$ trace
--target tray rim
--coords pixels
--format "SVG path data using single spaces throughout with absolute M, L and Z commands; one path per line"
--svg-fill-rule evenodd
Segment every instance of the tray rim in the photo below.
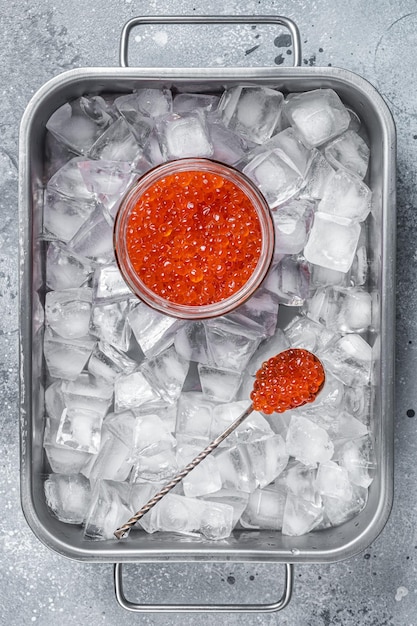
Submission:
M 241 68 L 146 68 L 93 67 L 70 70 L 51 79 L 36 92 L 28 104 L 22 118 L 19 141 L 19 281 L 20 315 L 19 334 L 20 398 L 20 457 L 21 501 L 23 512 L 30 527 L 41 542 L 65 557 L 77 560 L 97 562 L 155 562 L 168 560 L 172 562 L 198 561 L 310 562 L 334 562 L 351 557 L 368 547 L 382 531 L 390 514 L 393 498 L 394 351 L 395 345 L 395 197 L 396 133 L 393 118 L 383 98 L 367 80 L 350 71 L 335 67 Z M 32 331 L 31 327 L 32 295 L 26 293 L 32 260 L 32 249 L 27 244 L 32 225 L 29 210 L 29 196 L 31 192 L 29 139 L 30 130 L 46 99 L 88 80 L 118 83 L 127 79 L 130 83 L 148 81 L 162 84 L 201 83 L 251 83 L 264 84 L 294 79 L 310 81 L 314 78 L 318 80 L 338 81 L 342 85 L 347 85 L 372 100 L 379 113 L 384 137 L 383 215 L 385 219 L 381 243 L 382 257 L 381 298 L 385 303 L 381 311 L 381 335 L 384 339 L 381 354 L 389 358 L 381 358 L 381 382 L 385 384 L 381 390 L 381 405 L 384 409 L 384 428 L 381 475 L 384 488 L 379 495 L 378 504 L 371 521 L 354 539 L 341 546 L 324 551 L 314 550 L 300 550 L 298 554 L 291 550 L 262 550 L 237 548 L 219 549 L 214 543 L 209 549 L 188 549 L 180 544 L 178 549 L 138 550 L 127 543 L 120 543 L 115 550 L 114 543 L 98 552 L 76 548 L 61 541 L 40 523 L 33 504 L 30 485 L 32 461 L 31 440 L 31 398 L 32 364 L 31 359 Z M 25 345 L 30 347 L 29 356 L 25 350 Z

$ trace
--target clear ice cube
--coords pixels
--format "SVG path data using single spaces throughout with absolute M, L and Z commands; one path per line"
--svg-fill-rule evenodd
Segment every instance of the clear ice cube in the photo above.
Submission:
M 210 433 L 212 417 L 213 403 L 207 400 L 201 392 L 186 392 L 181 394 L 178 400 L 177 410 L 176 431 L 176 435 L 185 435 L 193 437 L 208 437 Z
M 79 288 L 87 282 L 93 270 L 93 265 L 89 260 L 76 255 L 67 250 L 65 246 L 59 242 L 49 242 L 46 258 L 46 284 L 50 289 L 59 291 L 74 288 Z
M 204 116 L 198 112 L 187 112 L 180 115 L 175 113 L 160 118 L 157 122 L 157 127 L 161 149 L 163 155 L 165 160 L 192 157 L 211 157 L 213 154 L 213 146 L 210 140 L 208 129 Z
M 251 463 L 245 445 L 238 445 L 228 449 L 223 449 L 215 455 L 216 462 L 222 479 L 223 488 L 236 489 L 244 492 L 251 493 L 257 486 L 257 481 L 253 473 Z
M 323 496 L 324 511 L 333 526 L 338 526 L 347 521 L 359 513 L 365 506 L 367 501 L 368 495 L 367 489 L 354 485 L 352 487 L 352 498 L 348 501 L 338 498 Z
M 100 379 L 104 379 L 108 384 L 113 384 L 116 378 L 121 375 L 126 375 L 132 373 L 137 366 L 137 363 L 131 359 L 124 353 L 106 342 L 100 341 L 93 350 L 88 363 L 88 371 L 96 377 Z
M 128 301 L 120 301 L 106 304 L 93 305 L 90 322 L 90 332 L 101 340 L 109 344 L 122 351 L 127 351 L 130 343 L 131 330 L 128 321 L 128 316 L 130 309 L 130 305 Z
M 96 269 L 93 276 L 93 298 L 95 303 L 110 302 L 114 302 L 120 300 L 126 300 L 133 295 L 123 278 L 117 265 L 115 264 L 111 264 L 102 266 Z
M 134 176 L 130 166 L 127 162 L 117 161 L 107 161 L 103 160 L 97 161 L 87 160 L 85 161 L 79 161 L 78 164 L 82 177 L 88 190 L 95 195 L 100 202 L 110 211 L 115 204 L 126 191 L 129 186 L 133 181 Z
M 227 446 L 231 443 L 250 443 L 273 437 L 274 433 L 264 416 L 257 411 L 253 411 L 221 445 Z M 211 427 L 210 439 L 214 439 L 218 436 L 249 407 L 249 400 L 243 400 L 225 404 L 221 404 L 213 408 L 213 417 Z
M 210 356 L 213 364 L 220 368 L 229 369 L 239 372 L 244 370 L 259 344 L 261 339 L 258 333 L 251 330 L 247 327 L 241 325 L 230 321 L 223 317 L 211 320 L 205 321 L 207 342 Z
M 50 329 L 46 328 L 44 338 L 44 355 L 50 376 L 54 378 L 61 378 L 74 381 L 83 369 L 89 357 L 96 342 L 94 338 L 90 336 L 86 336 L 79 339 L 65 339 L 53 333 Z
M 172 111 L 172 95 L 170 90 L 166 88 L 143 88 L 134 91 L 132 94 L 118 97 L 115 101 L 115 106 L 128 122 L 134 124 L 135 114 L 138 114 L 149 117 L 159 117 Z
M 62 413 L 65 407 L 65 400 L 62 391 L 62 381 L 56 381 L 50 385 L 45 391 L 45 406 L 46 414 L 51 418 L 59 421 L 62 415 Z
M 306 245 L 304 249 L 304 256 L 310 263 L 346 273 L 351 268 L 360 234 L 360 225 L 349 220 L 320 212 L 315 212 L 313 225 Z
M 45 481 L 44 486 L 46 502 L 48 506 L 59 520 L 66 523 L 75 524 L 83 524 L 87 513 L 91 495 L 89 481 L 81 474 L 72 474 L 68 475 L 58 474 L 50 474 Z
M 63 381 L 61 386 L 64 400 L 67 408 L 76 409 L 86 409 L 94 412 L 103 417 L 104 417 L 112 401 L 113 395 L 113 389 L 105 380 L 97 378 L 90 373 L 82 372 L 74 381 Z
M 212 502 L 229 505 L 233 508 L 232 528 L 234 528 L 238 522 L 248 503 L 249 494 L 232 489 L 220 489 L 219 491 L 202 496 L 200 497 L 207 502 Z
M 113 234 L 113 229 L 110 217 L 106 213 L 104 206 L 99 204 L 94 211 L 89 217 L 88 221 L 83 224 L 76 234 L 68 243 L 69 250 L 79 255 L 101 264 L 111 263 L 114 259 Z
M 371 437 L 368 435 L 348 442 L 343 446 L 340 456 L 342 466 L 347 470 L 351 483 L 360 487 L 367 488 L 372 483 L 374 476 L 374 472 L 377 466 Z
M 244 528 L 259 529 L 282 530 L 284 511 L 286 500 L 286 495 L 284 491 L 268 489 L 256 489 L 249 497 L 247 507 L 243 513 L 240 520 L 241 524 Z
M 89 151 L 89 157 L 96 160 L 128 162 L 133 168 L 141 160 L 143 152 L 129 126 L 123 118 L 119 118 L 110 126 L 106 130 L 97 140 Z M 141 127 L 142 141 L 142 145 L 144 145 L 152 129 L 152 124 L 147 120 L 143 120 Z
M 43 225 L 46 232 L 53 235 L 63 242 L 69 242 L 76 234 L 81 227 L 87 222 L 94 212 L 96 207 L 95 201 L 91 199 L 77 198 L 67 197 L 52 189 L 47 188 L 45 192 L 43 212 Z
M 130 489 L 128 485 L 124 483 L 104 480 L 97 481 L 93 490 L 90 507 L 86 519 L 84 535 L 85 539 L 98 540 L 114 539 L 114 531 L 121 526 L 131 517 L 133 512 L 129 501 Z
M 179 93 L 174 97 L 173 104 L 173 112 L 180 114 L 186 112 L 193 111 L 197 109 L 202 109 L 208 111 L 216 110 L 219 100 L 219 96 L 207 94 L 183 93 Z
M 242 375 L 235 371 L 222 368 L 213 367 L 208 365 L 203 365 L 199 363 L 198 369 L 202 390 L 205 397 L 211 400 L 215 400 L 221 402 L 231 402 L 235 397 L 242 381 Z
M 276 266 L 273 271 L 277 274 L 276 293 L 278 302 L 287 306 L 302 306 L 309 294 L 310 284 L 310 269 L 304 258 L 294 255 L 292 256 L 285 256 Z
M 274 436 L 246 444 L 246 448 L 251 464 L 253 473 L 260 489 L 265 487 L 278 477 L 287 465 L 289 458 L 286 448 L 285 442 L 281 435 L 274 435 Z
M 58 195 L 63 198 L 68 198 L 73 200 L 80 205 L 84 202 L 88 202 L 92 203 L 94 200 L 94 193 L 88 189 L 82 176 L 79 164 L 85 162 L 85 157 L 74 157 L 55 173 L 50 179 L 47 185 L 47 191 Z
M 243 173 L 247 175 L 260 189 L 271 208 L 276 207 L 292 198 L 302 187 L 303 179 L 292 162 L 283 151 L 279 149 L 271 151 L 265 151 L 253 158 L 243 169 Z
M 297 497 L 290 493 L 287 496 L 284 512 L 282 531 L 283 535 L 294 536 L 300 536 L 308 533 L 318 526 L 323 521 L 323 508 L 309 501 Z
M 115 436 L 109 431 L 103 427 L 100 449 L 90 470 L 88 476 L 91 481 L 102 480 L 125 481 L 128 477 L 133 465 L 129 460 L 130 450 L 121 439 Z
M 141 371 L 150 384 L 157 388 L 158 392 L 162 399 L 169 403 L 175 402 L 179 397 L 187 375 L 189 367 L 189 362 L 182 358 L 176 351 L 174 346 L 171 347 L 162 352 L 152 359 L 145 361 L 141 367 Z
M 304 200 L 297 199 L 291 201 L 272 212 L 272 216 L 275 230 L 275 255 L 289 254 L 291 255 L 296 254 L 302 251 L 306 242 L 311 225 L 315 207 L 314 203 Z
M 83 469 L 95 456 L 95 455 L 70 448 L 66 446 L 45 443 L 44 446 L 45 452 L 52 472 L 59 474 L 64 474 L 68 475 L 73 474 L 78 474 L 83 471 Z
M 208 119 L 208 125 L 210 137 L 213 147 L 213 153 L 212 158 L 227 164 L 234 165 L 244 156 L 248 149 L 248 145 L 244 138 L 232 130 L 228 128 L 218 119 L 213 116 Z
M 353 493 L 347 470 L 343 467 L 332 461 L 328 461 L 319 465 L 316 478 L 316 485 L 319 492 L 322 496 L 327 496 L 347 501 L 351 500 Z
M 342 167 L 355 174 L 362 179 L 365 177 L 368 167 L 370 153 L 370 149 L 362 138 L 357 133 L 352 130 L 348 130 L 325 147 L 325 154 L 330 164 L 337 168 Z
M 189 322 L 181 327 L 179 329 L 176 333 L 174 343 L 177 353 L 185 359 L 189 361 L 193 361 L 207 365 L 210 360 L 208 350 L 204 323 L 198 321 L 196 322 Z
M 297 414 L 293 414 L 286 437 L 286 445 L 288 454 L 306 465 L 315 467 L 316 463 L 322 463 L 331 459 L 334 452 L 334 447 L 326 430 L 318 426 L 310 420 Z
M 313 149 L 310 164 L 305 176 L 306 180 L 306 184 L 302 191 L 302 196 L 307 198 L 320 199 L 322 198 L 326 187 L 329 180 L 332 176 L 334 172 L 333 168 L 322 153 L 318 149 Z
M 103 416 L 91 410 L 74 408 L 65 409 L 62 415 L 57 436 L 57 444 L 66 446 L 80 451 L 94 454 L 98 453 L 100 446 Z
M 323 289 L 318 289 L 310 299 L 307 305 L 308 316 L 329 328 L 337 332 L 348 333 L 354 332 L 359 333 L 365 331 L 371 326 L 372 318 L 372 298 L 371 294 L 361 288 L 349 287 L 345 288 L 336 286 Z
M 146 357 L 150 358 L 154 357 L 171 346 L 174 341 L 176 333 L 183 325 L 182 321 L 158 312 L 143 303 L 138 303 L 130 312 L 128 318 L 130 326 L 139 345 Z
M 147 380 L 142 373 L 138 371 L 127 375 L 120 376 L 116 379 L 114 388 L 115 396 L 115 411 L 119 412 L 124 410 L 138 407 L 148 402 L 158 398 L 159 396 L 155 389 Z
M 351 333 L 335 340 L 328 344 L 320 353 L 320 358 L 329 369 L 334 376 L 340 380 L 346 385 L 351 386 L 356 386 L 367 385 L 370 379 L 372 362 L 372 348 L 360 335 Z
M 198 465 L 183 479 L 182 483 L 185 497 L 196 497 L 212 493 L 220 490 L 222 486 L 222 480 L 215 459 L 209 456 Z
M 66 339 L 78 339 L 88 334 L 90 317 L 91 313 L 92 291 L 89 287 L 80 289 L 70 289 L 59 291 L 52 291 L 47 293 L 45 299 L 45 320 L 47 325 L 57 334 Z
M 263 362 L 289 348 L 290 344 L 282 329 L 277 329 L 274 335 L 263 342 L 260 345 L 252 357 L 247 367 L 247 372 L 253 377 L 263 364 Z
M 248 300 L 237 308 L 231 313 L 227 315 L 227 319 L 238 323 L 243 326 L 250 327 L 254 334 L 258 334 L 260 337 L 271 336 L 275 333 L 277 322 L 279 305 L 276 298 L 268 290 L 258 289 Z
M 103 98 L 99 96 L 84 96 L 63 105 L 55 111 L 48 121 L 46 127 L 52 134 L 72 150 L 85 155 L 95 141 L 113 121 L 106 104 Z
M 371 205 L 372 193 L 368 186 L 357 176 L 342 169 L 334 172 L 332 176 L 327 181 L 322 198 L 318 206 L 318 211 L 322 213 L 326 213 L 337 217 L 344 218 L 357 222 L 361 222 L 365 220 L 371 209 Z
M 291 461 L 279 477 L 275 483 L 278 490 L 283 488 L 297 497 L 315 504 L 320 504 L 320 499 L 316 489 L 316 478 L 317 470 L 307 466 L 297 461 Z
M 225 90 L 218 105 L 218 109 L 226 126 L 235 131 L 250 141 L 261 144 L 271 137 L 280 119 L 284 97 L 281 92 L 266 87 L 246 86 L 237 86 Z
M 314 353 L 324 348 L 335 336 L 334 332 L 328 329 L 320 323 L 316 322 L 305 316 L 296 316 L 284 329 L 284 333 L 292 348 L 302 348 Z
M 294 129 L 297 131 L 307 146 L 313 147 L 321 145 L 339 135 L 347 129 L 350 122 L 350 118 L 349 114 L 335 91 L 331 89 L 316 89 L 308 92 L 293 94 L 291 98 L 287 99 L 284 105 L 285 113 Z

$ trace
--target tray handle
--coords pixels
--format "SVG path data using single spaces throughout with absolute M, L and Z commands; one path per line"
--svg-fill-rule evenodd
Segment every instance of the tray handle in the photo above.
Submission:
M 131 18 L 124 26 L 121 34 L 119 54 L 120 64 L 123 67 L 128 67 L 128 50 L 129 34 L 133 27 L 143 25 L 168 24 L 269 24 L 283 26 L 289 30 L 292 38 L 293 52 L 293 66 L 301 66 L 301 43 L 300 34 L 297 26 L 291 19 L 280 16 L 251 16 L 247 15 L 233 16 L 221 15 L 217 16 L 205 15 L 192 15 L 190 16 L 146 16 Z
M 269 613 L 280 611 L 288 605 L 291 599 L 293 587 L 294 575 L 294 571 L 293 564 L 285 563 L 285 570 L 284 590 L 280 599 L 274 603 L 266 604 L 161 604 L 139 604 L 131 602 L 125 598 L 123 588 L 122 563 L 116 563 L 114 566 L 114 584 L 116 599 L 120 606 L 126 610 L 137 613 L 154 613 L 159 612 L 164 613 L 183 612 L 215 612 L 250 613 L 254 612 Z

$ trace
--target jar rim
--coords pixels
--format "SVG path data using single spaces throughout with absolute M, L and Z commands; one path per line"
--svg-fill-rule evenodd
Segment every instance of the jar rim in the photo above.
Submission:
M 269 206 L 261 192 L 247 176 L 232 166 L 213 159 L 194 157 L 188 157 L 162 163 L 149 170 L 133 183 L 121 201 L 114 221 L 113 242 L 116 261 L 122 276 L 128 286 L 138 298 L 161 313 L 184 319 L 203 319 L 221 316 L 232 311 L 246 301 L 260 285 L 265 277 L 273 260 L 275 237 L 273 221 Z M 164 298 L 147 287 L 139 277 L 133 267 L 128 254 L 123 248 L 126 227 L 130 212 L 140 196 L 152 185 L 163 178 L 164 176 L 187 171 L 201 171 L 216 174 L 228 180 L 238 186 L 248 198 L 256 212 L 261 230 L 261 252 L 256 266 L 248 280 L 234 293 L 222 300 L 204 305 L 188 305 L 175 303 Z

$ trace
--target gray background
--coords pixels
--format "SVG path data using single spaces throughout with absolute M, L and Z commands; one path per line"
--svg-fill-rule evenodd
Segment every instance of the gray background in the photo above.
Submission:
M 417 592 L 416 575 L 417 553 L 417 432 L 417 390 L 415 370 L 417 359 L 416 295 L 417 225 L 416 208 L 417 114 L 417 3 L 412 1 L 340 0 L 281 1 L 231 0 L 196 2 L 189 0 L 73 0 L 69 2 L 42 0 L 35 2 L 0 0 L 0 82 L 2 115 L 0 121 L 0 399 L 0 594 L 0 624 L 222 624 L 351 625 L 355 624 L 417 626 Z M 112 566 L 83 564 L 66 560 L 42 546 L 27 527 L 20 509 L 18 423 L 17 148 L 19 120 L 32 94 L 50 78 L 72 67 L 117 65 L 119 33 L 124 22 L 135 15 L 170 14 L 283 14 L 295 19 L 302 33 L 304 65 L 332 65 L 347 68 L 369 79 L 385 97 L 395 117 L 398 134 L 398 206 L 396 407 L 395 424 L 395 501 L 391 517 L 380 537 L 363 553 L 350 560 L 331 565 L 297 566 L 293 601 L 285 611 L 276 615 L 220 616 L 171 615 L 135 616 L 120 610 L 112 594 Z M 169 600 L 264 601 L 278 596 L 284 568 L 277 566 L 219 564 L 211 565 L 130 566 L 128 591 L 130 599 Z M 161 26 L 132 33 L 132 58 L 140 65 L 273 65 L 291 59 L 274 45 L 275 30 L 226 27 L 214 37 L 205 30 L 198 37 L 185 28 L 174 32 Z

